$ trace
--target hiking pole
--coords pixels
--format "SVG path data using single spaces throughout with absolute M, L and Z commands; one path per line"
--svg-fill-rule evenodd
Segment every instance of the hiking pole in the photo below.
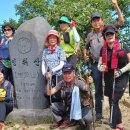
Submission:
M 104 111 L 103 113 L 104 105 L 104 88 L 105 84 L 104 77 L 104 70 L 102 73 L 102 119 L 101 117 L 102 125 L 103 128 L 103 119 Z
M 129 98 L 130 96 L 130 71 L 129 73 Z
M 93 119 L 93 130 L 95 130 L 95 126 L 94 121 L 95 120 L 94 117 L 94 109 L 93 111 L 94 107 L 93 95 L 92 88 L 92 84 L 90 84 L 89 87 L 90 94 L 91 106 L 92 113 Z
M 52 81 L 51 83 L 52 79 L 52 75 L 47 81 L 47 85 L 49 86 L 50 96 L 49 94 L 50 98 L 50 105 L 52 105 L 52 101 L 51 92 L 51 88 L 52 86 L 51 85 Z M 47 72 L 50 72 L 50 70 L 48 66 Z
M 113 85 L 112 97 L 111 101 L 112 100 L 111 104 L 111 108 L 110 119 L 110 124 L 112 124 L 113 109 L 114 104 L 113 100 L 114 102 L 114 96 L 115 84 L 115 78 L 114 76 Z

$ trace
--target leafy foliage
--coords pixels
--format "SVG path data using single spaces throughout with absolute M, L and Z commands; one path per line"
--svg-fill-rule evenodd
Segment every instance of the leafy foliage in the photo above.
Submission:
M 16 28 L 22 23 L 27 20 L 28 20 L 37 16 L 42 16 L 47 19 L 50 24 L 57 29 L 58 29 L 57 21 L 62 14 L 66 14 L 71 17 L 71 19 L 75 20 L 77 24 L 77 26 L 78 32 L 79 32 L 82 39 L 83 44 L 85 39 L 85 38 L 88 32 L 91 31 L 90 17 L 92 13 L 96 11 L 100 12 L 103 16 L 104 20 L 106 24 L 111 22 L 115 23 L 117 20 L 117 14 L 110 0 L 72 0 L 74 1 L 68 0 L 24 0 L 18 5 L 16 5 L 16 15 L 20 15 L 20 18 L 17 24 L 13 19 L 10 19 L 8 20 L 14 24 Z M 125 23 L 123 27 L 123 36 L 120 38 L 125 41 L 128 40 L 129 40 L 129 35 L 127 35 L 129 32 L 130 22 L 129 24 L 130 14 L 130 0 L 118 0 L 118 3 L 125 17 Z

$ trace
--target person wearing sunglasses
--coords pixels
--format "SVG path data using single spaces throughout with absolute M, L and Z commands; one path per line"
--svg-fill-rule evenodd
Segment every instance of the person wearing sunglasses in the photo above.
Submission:
M 77 59 L 77 55 L 76 55 L 80 50 L 80 37 L 77 31 L 75 25 L 76 27 L 76 22 L 72 20 L 70 20 L 70 18 L 68 16 L 64 15 L 62 15 L 58 21 L 59 26 L 61 30 L 60 36 L 61 34 L 61 41 L 60 45 L 64 50 L 66 54 L 67 62 L 71 64 L 74 64 L 72 65 L 76 68 Z
M 110 115 L 110 124 L 112 128 L 112 130 L 124 130 L 124 127 L 122 123 L 122 119 L 121 112 L 119 106 L 119 102 L 126 88 L 128 81 L 128 76 L 129 78 L 128 71 L 129 69 L 130 71 L 130 51 L 129 47 L 125 44 L 124 43 L 120 43 L 118 39 L 117 30 L 115 26 L 111 24 L 110 24 L 106 26 L 103 31 L 104 41 L 104 45 L 102 49 L 101 48 L 100 57 L 98 63 L 98 69 L 99 71 L 104 73 L 105 90 L 104 92 L 105 96 L 107 96 L 109 97 Z
M 15 34 L 15 28 L 9 23 L 7 23 L 2 26 L 2 31 L 4 35 L 1 40 L 0 43 L 0 68 L 3 69 L 4 73 L 4 76 L 6 80 L 9 80 L 13 85 L 13 79 L 11 67 L 9 52 L 9 45 L 11 42 L 13 38 L 14 32 Z

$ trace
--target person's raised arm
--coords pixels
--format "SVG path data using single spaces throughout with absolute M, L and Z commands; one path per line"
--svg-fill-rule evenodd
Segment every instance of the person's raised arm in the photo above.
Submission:
M 123 25 L 125 20 L 124 19 L 123 15 L 118 5 L 117 0 L 112 0 L 112 3 L 117 12 L 118 16 L 118 23 L 116 23 L 120 26 L 122 26 Z

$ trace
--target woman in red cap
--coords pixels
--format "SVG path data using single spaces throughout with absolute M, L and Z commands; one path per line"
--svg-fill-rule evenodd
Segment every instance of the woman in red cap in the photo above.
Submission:
M 56 86 L 57 83 L 61 80 L 62 80 L 62 68 L 66 61 L 66 58 L 64 50 L 60 47 L 59 46 L 60 42 L 60 38 L 58 32 L 55 30 L 50 30 L 48 33 L 46 38 L 45 41 L 47 48 L 46 47 L 43 51 L 42 60 L 42 73 L 46 78 L 47 80 L 51 79 L 52 83 L 52 86 Z M 55 97 L 53 97 L 53 101 L 56 101 L 60 98 L 58 97 L 58 99 L 54 99 L 58 96 Z
M 98 64 L 98 69 L 104 74 L 105 88 L 105 92 L 104 90 L 105 95 L 109 97 L 110 113 L 110 123 L 113 130 L 124 130 L 124 125 L 123 127 L 121 113 L 119 106 L 119 101 L 123 95 L 124 92 L 126 88 L 128 81 L 128 70 L 130 70 L 130 50 L 127 45 L 124 44 L 124 45 L 120 43 L 117 39 L 117 30 L 114 25 L 112 25 L 110 24 L 104 28 L 103 33 L 104 39 L 105 39 L 103 48 L 101 50 L 100 56 Z

